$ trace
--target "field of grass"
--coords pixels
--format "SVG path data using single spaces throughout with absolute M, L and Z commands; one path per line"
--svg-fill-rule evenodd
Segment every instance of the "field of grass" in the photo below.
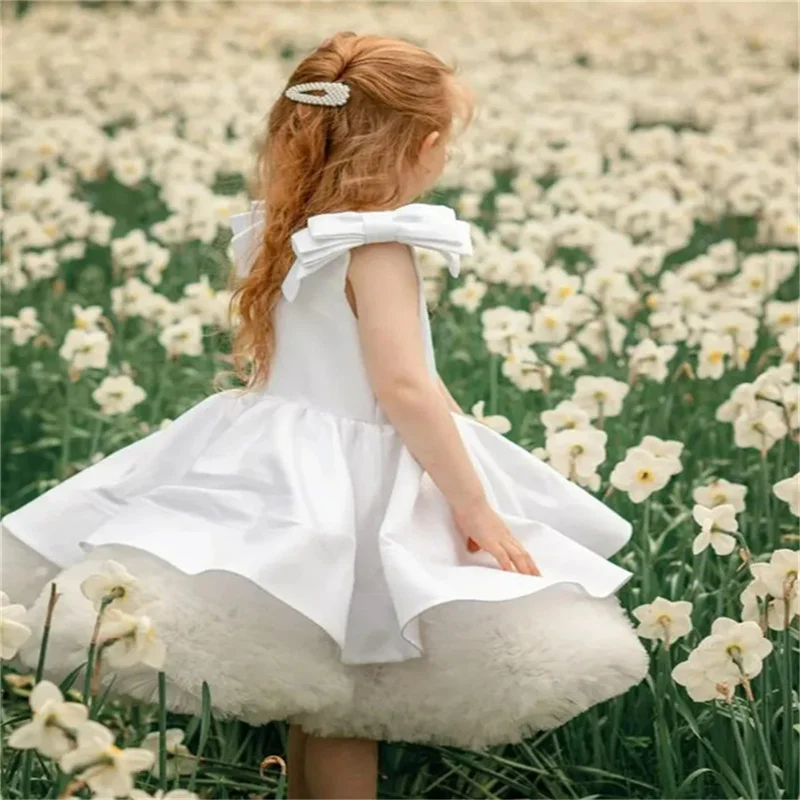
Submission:
M 636 574 L 619 595 L 653 650 L 650 676 L 633 690 L 523 744 L 475 752 L 398 743 L 381 744 L 381 798 L 551 798 L 797 798 L 799 791 L 798 580 L 799 440 L 797 8 L 783 3 L 461 4 L 453 3 L 239 3 L 32 4 L 4 20 L 2 266 L 2 512 L 14 510 L 54 484 L 174 418 L 212 391 L 213 376 L 229 367 L 227 215 L 245 208 L 253 139 L 295 59 L 336 29 L 403 35 L 456 59 L 481 108 L 432 200 L 451 205 L 474 226 L 475 254 L 455 280 L 432 257 L 424 260 L 439 370 L 459 403 L 599 496 L 634 524 L 633 540 L 614 560 Z M 182 728 L 188 753 L 169 754 L 170 770 L 136 772 L 137 797 L 179 788 L 209 798 L 286 796 L 279 763 L 261 764 L 269 755 L 286 756 L 286 726 L 278 721 L 259 729 L 215 719 L 209 707 L 192 719 L 95 695 L 90 710 L 124 749 L 151 743 L 157 766 L 168 754 L 158 731 Z M 13 732 L 28 722 L 33 677 L 18 673 L 12 657 L 26 619 L 14 596 L 2 599 L 3 797 L 109 796 L 84 787 L 85 766 L 58 770 L 58 759 L 13 747 Z M 82 675 L 63 688 L 75 700 L 87 699 Z

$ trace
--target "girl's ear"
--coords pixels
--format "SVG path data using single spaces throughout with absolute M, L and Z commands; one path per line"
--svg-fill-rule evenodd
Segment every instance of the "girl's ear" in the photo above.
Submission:
M 441 133 L 438 131 L 431 131 L 423 140 L 420 149 L 420 155 L 423 156 L 434 148 L 441 137 Z

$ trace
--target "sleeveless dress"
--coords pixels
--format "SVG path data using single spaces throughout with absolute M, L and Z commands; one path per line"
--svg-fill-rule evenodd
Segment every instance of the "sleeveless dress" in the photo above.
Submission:
M 351 248 L 368 242 L 398 241 L 443 252 L 452 275 L 459 274 L 460 256 L 471 253 L 469 227 L 444 206 L 413 204 L 393 211 L 333 213 L 313 217 L 291 240 L 296 257 L 275 310 L 277 345 L 268 385 L 258 392 L 224 391 L 206 398 L 171 423 L 56 486 L 4 518 L 4 590 L 40 591 L 29 615 L 36 630 L 43 622 L 51 576 L 60 591 L 48 647 L 46 675 L 57 680 L 84 662 L 96 613 L 79 585 L 110 559 L 122 564 L 151 596 L 145 611 L 166 646 L 167 704 L 176 711 L 196 712 L 207 680 L 215 713 L 256 724 L 288 719 L 313 734 L 424 742 L 475 748 L 518 741 L 535 731 L 556 727 L 591 706 L 625 691 L 646 675 L 648 658 L 614 594 L 632 575 L 609 560 L 631 537 L 630 523 L 532 454 L 470 417 L 452 414 L 491 503 L 536 561 L 542 577 L 504 571 L 487 552 L 469 552 L 451 517 L 447 502 L 387 419 L 370 387 L 344 286 Z M 256 203 L 249 212 L 230 218 L 238 271 L 248 270 L 263 229 L 263 207 Z M 147 701 L 157 699 L 157 672 L 140 664 L 117 672 L 113 691 Z M 437 374 L 420 274 L 420 314 L 429 369 Z M 37 659 L 38 641 L 34 635 L 20 655 L 29 666 Z

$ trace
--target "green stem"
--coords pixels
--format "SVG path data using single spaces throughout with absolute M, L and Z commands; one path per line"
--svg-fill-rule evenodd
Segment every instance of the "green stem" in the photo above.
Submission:
M 747 751 L 744 745 L 738 723 L 732 708 L 731 710 L 730 717 L 739 758 L 744 774 L 744 779 L 750 794 L 751 800 L 759 800 L 760 796 L 753 775 L 748 757 Z M 778 799 L 778 794 L 774 796 Z
M 671 661 L 666 646 L 659 644 L 658 665 L 656 687 L 656 700 L 657 712 L 655 722 L 655 729 L 657 748 L 657 756 L 664 798 L 677 798 L 677 786 L 667 719 L 667 709 L 664 701 L 667 693 L 666 678 L 671 674 Z
M 166 729 L 167 721 L 166 698 L 166 677 L 164 671 L 159 671 L 158 676 L 159 712 L 159 787 L 165 793 L 167 789 L 167 770 Z
M 794 712 L 792 700 L 792 677 L 797 675 L 797 670 L 792 668 L 792 636 L 790 624 L 788 620 L 783 636 L 783 662 L 784 668 L 782 678 L 783 732 L 783 770 L 786 793 L 786 797 L 795 797 L 797 793 L 796 783 L 798 770 L 795 762 L 798 749 L 792 746 L 792 740 Z
M 760 749 L 765 761 L 765 768 L 767 772 L 771 794 L 770 797 L 779 798 L 782 796 L 779 790 L 773 767 L 771 754 L 766 739 L 763 726 L 757 711 L 755 701 L 748 699 L 748 704 L 754 724 Z
M 51 583 L 50 595 L 43 629 L 42 638 L 35 676 L 34 686 L 42 680 L 50 631 L 54 610 L 58 597 L 56 583 Z M 26 750 L 23 760 L 22 771 L 22 798 L 32 797 L 31 790 L 31 782 L 34 752 L 33 750 Z
M 490 357 L 490 386 L 489 409 L 489 414 L 496 414 L 498 406 L 498 386 L 499 378 L 498 374 L 499 366 L 499 356 L 493 353 Z
M 67 478 L 67 468 L 70 457 L 70 450 L 71 438 L 70 434 L 71 422 L 70 407 L 72 391 L 72 383 L 71 379 L 67 378 L 65 392 L 62 421 L 61 444 L 61 452 L 59 473 L 62 480 Z

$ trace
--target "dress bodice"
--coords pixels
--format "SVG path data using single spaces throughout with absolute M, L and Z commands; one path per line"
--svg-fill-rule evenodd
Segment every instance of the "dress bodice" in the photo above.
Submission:
M 339 416 L 381 424 L 387 422 L 370 386 L 361 352 L 355 318 L 345 296 L 345 282 L 352 248 L 371 242 L 396 241 L 437 250 L 445 255 L 451 274 L 458 275 L 461 255 L 471 254 L 469 225 L 457 219 L 451 209 L 443 206 L 413 204 L 392 211 L 335 213 L 311 217 L 306 227 L 292 235 L 292 245 L 296 258 L 282 285 L 282 295 L 275 309 L 276 348 L 265 393 L 296 401 Z M 246 275 L 260 241 L 263 230 L 263 209 L 255 203 L 251 212 L 234 216 L 230 222 L 234 232 L 233 247 L 239 273 Z M 435 374 L 436 366 L 422 275 L 415 259 L 419 287 L 420 321 L 429 369 Z

